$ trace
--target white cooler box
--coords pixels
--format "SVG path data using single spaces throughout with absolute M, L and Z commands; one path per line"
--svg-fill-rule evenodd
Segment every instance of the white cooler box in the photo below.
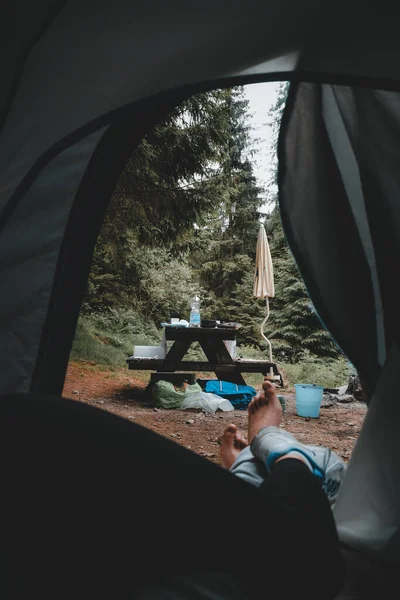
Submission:
M 134 358 L 152 358 L 165 359 L 166 354 L 165 350 L 163 346 L 134 346 Z

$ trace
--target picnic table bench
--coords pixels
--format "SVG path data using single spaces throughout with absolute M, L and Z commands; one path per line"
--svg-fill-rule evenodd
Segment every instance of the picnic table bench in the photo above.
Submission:
M 226 348 L 224 341 L 235 340 L 237 330 L 233 328 L 190 328 L 167 326 L 165 330 L 166 341 L 174 341 L 165 358 L 137 358 L 131 357 L 127 361 L 130 370 L 150 370 L 165 374 L 179 372 L 214 372 L 218 379 L 238 384 L 246 384 L 241 373 L 260 373 L 266 376 L 272 370 L 275 375 L 280 377 L 276 364 L 265 360 L 257 360 L 238 358 L 233 358 Z M 193 342 L 199 342 L 208 361 L 182 360 Z

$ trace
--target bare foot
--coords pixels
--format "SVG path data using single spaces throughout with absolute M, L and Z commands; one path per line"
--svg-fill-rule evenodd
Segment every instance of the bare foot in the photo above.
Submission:
M 261 429 L 268 426 L 280 426 L 282 415 L 282 407 L 277 396 L 276 387 L 270 382 L 265 380 L 263 384 L 263 390 L 259 392 L 248 405 L 248 439 L 250 444 Z
M 222 443 L 220 451 L 221 461 L 224 468 L 229 469 L 235 461 L 240 451 L 248 445 L 247 442 L 241 433 L 237 431 L 236 425 L 230 424 L 225 430 L 222 436 Z

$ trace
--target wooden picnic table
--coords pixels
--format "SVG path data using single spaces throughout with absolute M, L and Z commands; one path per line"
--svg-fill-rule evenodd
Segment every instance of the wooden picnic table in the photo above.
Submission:
M 239 384 L 246 384 L 242 372 L 268 374 L 272 368 L 274 375 L 280 376 L 275 363 L 263 360 L 257 360 L 233 358 L 225 346 L 224 341 L 236 340 L 237 328 L 190 328 L 167 326 L 165 330 L 166 340 L 174 342 L 166 355 L 165 359 L 149 358 L 137 358 L 131 357 L 127 361 L 130 370 L 152 370 L 159 373 L 190 372 L 214 372 L 218 379 Z M 203 350 L 208 362 L 182 360 L 193 342 L 198 342 Z

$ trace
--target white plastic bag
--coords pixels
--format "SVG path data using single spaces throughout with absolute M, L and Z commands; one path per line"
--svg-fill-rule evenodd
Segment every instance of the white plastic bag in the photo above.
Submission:
M 216 410 L 229 411 L 235 410 L 233 406 L 229 400 L 220 397 L 214 394 L 202 391 L 189 394 L 184 400 L 180 406 L 181 409 L 199 408 L 211 414 L 215 414 Z

